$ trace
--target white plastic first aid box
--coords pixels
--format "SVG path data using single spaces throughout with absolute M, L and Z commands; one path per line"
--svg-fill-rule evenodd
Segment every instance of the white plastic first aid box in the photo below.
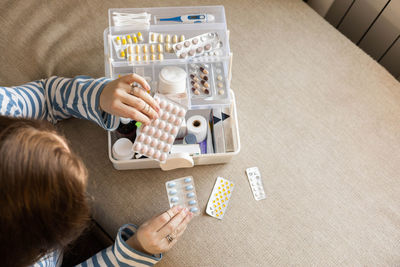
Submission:
M 240 151 L 240 142 L 234 93 L 230 88 L 232 56 L 229 46 L 229 34 L 226 23 L 224 6 L 194 6 L 189 7 L 137 8 L 129 8 L 109 9 L 109 26 L 104 32 L 105 76 L 114 79 L 129 73 L 137 73 L 147 79 L 154 93 L 158 93 L 158 79 L 161 69 L 167 66 L 177 66 L 185 70 L 189 77 L 193 64 L 212 66 L 218 66 L 218 71 L 223 71 L 218 76 L 219 80 L 223 75 L 224 90 L 218 92 L 217 81 L 209 81 L 212 87 L 213 92 L 211 97 L 199 98 L 193 93 L 190 78 L 187 79 L 186 97 L 177 101 L 188 108 L 188 114 L 203 110 L 222 111 L 229 114 L 229 121 L 229 125 L 224 125 L 225 136 L 230 136 L 228 141 L 230 148 L 221 153 L 195 154 L 183 153 L 169 154 L 167 161 L 163 163 L 147 158 L 133 158 L 129 160 L 116 160 L 113 156 L 112 147 L 117 138 L 110 130 L 108 134 L 108 148 L 109 158 L 115 168 L 119 170 L 155 168 L 166 170 L 191 167 L 195 165 L 203 165 L 223 163 L 227 162 Z M 165 40 L 157 39 L 159 34 L 172 39 L 167 41 L 172 45 L 183 40 L 189 40 L 194 37 L 210 33 L 218 38 L 219 45 L 217 50 L 199 56 L 178 57 L 173 50 L 166 51 Z M 151 17 L 148 24 L 137 24 L 124 21 L 115 22 L 115 16 L 138 16 L 133 14 L 144 14 L 144 12 Z M 190 23 L 171 21 L 163 21 L 162 18 L 171 18 L 182 17 L 186 15 L 206 15 L 210 20 L 197 23 Z M 145 48 L 148 54 L 142 53 Z M 144 43 L 147 47 L 143 48 Z

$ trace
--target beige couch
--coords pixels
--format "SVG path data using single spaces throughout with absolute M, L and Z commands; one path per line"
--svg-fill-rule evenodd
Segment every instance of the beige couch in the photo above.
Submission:
M 107 10 L 112 7 L 125 7 L 224 4 L 231 36 L 231 49 L 235 54 L 234 59 L 232 87 L 236 93 L 242 150 L 229 164 L 198 167 L 167 172 L 157 170 L 115 171 L 108 159 L 105 132 L 93 123 L 73 119 L 61 123 L 60 127 L 71 141 L 73 148 L 82 156 L 90 171 L 90 192 L 94 199 L 93 206 L 94 218 L 113 236 L 119 226 L 127 222 L 140 223 L 168 208 L 164 184 L 167 180 L 187 175 L 194 175 L 201 208 L 205 207 L 216 177 L 223 176 L 235 182 L 236 187 L 225 218 L 221 221 L 203 214 L 195 218 L 178 244 L 165 255 L 159 266 L 258 266 L 281 265 L 393 265 L 400 265 L 400 84 L 383 68 L 326 22 L 302 1 L 200 1 L 98 1 L 9 1 L 1 3 L 0 85 L 13 85 L 53 75 L 70 76 L 85 74 L 97 77 L 104 75 L 102 34 L 108 23 Z M 254 200 L 244 170 L 252 166 L 260 167 L 268 198 L 258 202 Z

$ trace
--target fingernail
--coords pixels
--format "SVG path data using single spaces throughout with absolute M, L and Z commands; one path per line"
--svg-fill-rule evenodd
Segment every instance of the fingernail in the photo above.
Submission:
M 186 208 L 184 208 L 184 213 L 188 214 L 189 210 Z
M 180 211 L 184 208 L 181 206 L 177 206 L 177 210 Z
M 190 218 L 193 218 L 194 214 L 195 213 L 190 212 L 189 214 Z

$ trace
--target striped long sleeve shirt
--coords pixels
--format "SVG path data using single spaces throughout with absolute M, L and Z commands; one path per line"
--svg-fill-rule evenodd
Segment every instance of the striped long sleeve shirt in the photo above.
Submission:
M 99 101 L 100 95 L 105 86 L 110 80 L 105 78 L 95 79 L 85 76 L 79 76 L 74 78 L 69 78 L 53 77 L 28 83 L 20 86 L 10 87 L 0 87 L 0 115 L 36 119 L 45 119 L 53 123 L 67 118 L 74 117 L 86 119 L 93 121 L 105 129 L 110 130 L 115 129 L 119 123 L 119 118 L 102 111 L 99 106 Z M 127 224 L 120 228 L 114 244 L 108 248 L 98 253 L 79 265 L 84 267 L 89 266 L 152 266 L 160 260 L 163 255 L 149 255 L 135 250 L 127 245 L 126 240 L 133 236 L 136 231 L 137 227 L 131 224 Z M 39 267 L 61 266 L 62 261 L 62 251 L 56 250 L 46 255 L 32 266 Z

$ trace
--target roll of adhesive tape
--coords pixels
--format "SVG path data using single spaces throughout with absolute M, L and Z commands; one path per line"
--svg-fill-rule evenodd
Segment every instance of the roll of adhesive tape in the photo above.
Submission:
M 133 147 L 133 143 L 127 138 L 119 138 L 114 144 L 112 148 L 112 152 L 115 159 L 120 160 L 127 160 L 131 159 L 134 155 Z
M 197 143 L 200 143 L 205 140 L 205 139 L 207 135 L 207 129 L 208 129 L 206 120 L 203 116 L 197 115 L 190 117 L 187 121 L 187 130 L 188 134 L 193 134 L 196 138 Z
M 162 94 L 178 94 L 185 93 L 186 91 L 186 79 L 187 75 L 185 71 L 181 68 L 173 66 L 169 66 L 162 68 L 159 74 L 159 82 L 158 91 Z

